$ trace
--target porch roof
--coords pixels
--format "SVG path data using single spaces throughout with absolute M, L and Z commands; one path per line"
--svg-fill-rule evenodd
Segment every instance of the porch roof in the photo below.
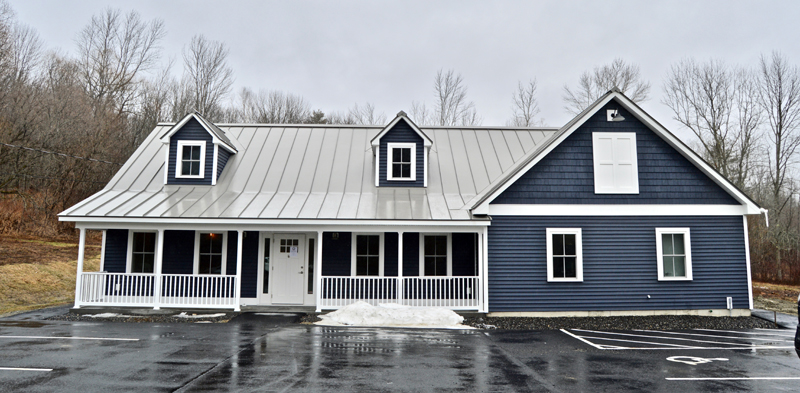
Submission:
M 424 127 L 420 128 L 434 141 L 428 159 L 428 188 L 376 187 L 374 183 L 374 157 L 370 142 L 381 130 L 382 126 L 264 125 L 222 124 L 217 126 L 241 149 L 231 157 L 215 186 L 180 186 L 164 184 L 166 146 L 157 138 L 175 124 L 159 124 L 104 189 L 60 214 L 62 221 L 88 221 L 92 219 L 199 219 L 374 220 L 473 220 L 468 202 L 513 168 L 517 163 L 552 137 L 557 130 L 550 128 Z

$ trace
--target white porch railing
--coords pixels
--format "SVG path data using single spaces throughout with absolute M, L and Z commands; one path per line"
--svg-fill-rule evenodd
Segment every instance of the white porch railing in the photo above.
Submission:
M 236 285 L 236 276 L 230 275 L 223 276 L 217 275 L 178 275 L 174 274 L 162 275 L 160 295 L 156 297 L 154 291 L 156 276 L 152 274 L 137 274 L 94 272 L 82 272 L 79 287 L 79 295 L 76 302 L 76 306 L 141 306 L 152 307 L 156 305 L 170 307 L 227 308 L 234 308 L 236 301 L 235 291 Z
M 443 307 L 455 310 L 481 310 L 481 279 L 477 277 L 344 277 L 322 276 L 322 280 L 319 309 L 337 309 L 361 300 L 374 305 L 381 303 L 395 303 L 412 306 Z

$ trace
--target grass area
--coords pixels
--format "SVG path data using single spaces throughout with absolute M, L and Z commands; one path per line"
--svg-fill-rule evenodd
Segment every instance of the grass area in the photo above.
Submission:
M 754 307 L 774 311 L 795 315 L 797 315 L 797 308 L 798 294 L 800 294 L 800 286 L 794 285 L 789 285 L 773 284 L 761 282 L 753 282 L 753 293 Z
M 77 243 L 54 242 L 47 239 L 22 239 L 4 236 L 0 238 L 0 290 L 0 315 L 13 312 L 37 309 L 53 305 L 69 303 L 74 300 L 77 259 Z M 89 244 L 85 251 L 84 271 L 98 271 L 100 260 L 100 244 Z

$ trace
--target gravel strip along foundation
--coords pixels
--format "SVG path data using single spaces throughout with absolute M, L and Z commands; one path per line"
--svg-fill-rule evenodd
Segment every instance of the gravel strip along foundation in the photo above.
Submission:
M 45 318 L 45 320 L 62 321 L 100 322 L 117 322 L 140 323 L 196 323 L 200 322 L 207 323 L 226 323 L 230 320 L 240 314 L 237 313 L 227 313 L 223 316 L 213 317 L 198 317 L 203 314 L 197 314 L 198 318 L 188 314 L 193 317 L 179 317 L 176 315 L 132 315 L 108 317 L 93 317 L 89 315 L 82 315 L 71 313 L 64 314 Z
M 719 317 L 697 316 L 614 316 L 612 317 L 565 317 L 543 318 L 519 317 L 499 317 L 465 318 L 464 324 L 482 329 L 533 330 L 581 329 L 600 330 L 634 330 L 638 329 L 651 330 L 671 330 L 712 329 L 721 330 L 767 328 L 776 328 L 773 323 L 754 317 Z

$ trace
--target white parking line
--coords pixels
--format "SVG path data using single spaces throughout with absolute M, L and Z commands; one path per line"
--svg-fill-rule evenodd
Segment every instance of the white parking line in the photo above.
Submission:
M 661 331 L 645 330 L 635 330 L 633 331 L 656 333 L 662 334 L 681 335 L 708 337 L 727 339 L 751 340 L 774 341 L 784 341 L 791 342 L 791 340 L 786 340 L 774 338 L 743 337 L 728 336 L 722 335 L 718 335 L 702 334 L 694 333 L 672 332 Z
M 733 331 L 727 330 L 702 329 L 692 329 L 700 331 L 721 332 L 736 333 L 741 334 L 762 335 L 772 335 L 784 337 L 794 337 L 793 335 L 779 334 L 770 333 L 754 332 Z
M 717 377 L 719 378 L 709 377 L 706 378 L 702 377 L 698 377 L 696 378 L 665 378 L 666 380 L 675 381 L 722 381 L 745 380 L 800 380 L 800 377 Z
M 699 340 L 684 338 L 668 337 L 660 336 L 644 335 L 640 335 L 625 333 L 607 332 L 588 330 L 574 329 L 572 330 L 578 331 L 603 334 L 610 335 L 617 335 L 633 337 L 638 337 L 654 339 L 661 339 L 679 341 L 686 341 L 704 343 L 719 344 L 737 346 L 752 346 L 752 344 L 732 343 L 716 341 L 703 340 Z M 656 345 L 660 344 L 663 345 L 668 345 L 670 344 L 654 343 L 650 343 Z
M 675 344 L 657 343 L 648 342 L 644 341 L 630 340 L 614 338 L 610 338 L 587 336 L 582 336 L 583 338 L 601 340 L 615 341 L 635 343 L 641 344 L 662 345 L 678 348 L 684 349 L 689 348 L 694 348 L 691 346 L 681 345 Z M 630 348 L 614 346 L 612 347 L 628 349 Z
M 49 339 L 56 340 L 60 339 L 75 340 L 94 340 L 117 341 L 139 341 L 139 339 L 129 338 L 115 338 L 93 337 L 76 337 L 66 336 L 62 337 L 56 336 L 12 336 L 0 335 L 0 339 Z
M 576 335 L 571 333 L 564 329 L 559 329 L 563 332 L 577 339 L 594 347 L 598 349 L 604 349 L 604 348 L 597 345 Z
M 725 339 L 744 341 L 759 339 L 758 337 L 746 337 L 707 335 L 687 333 L 637 330 L 644 333 L 652 332 L 664 335 L 635 334 L 577 329 L 571 329 L 572 333 L 562 328 L 561 331 L 585 343 L 602 350 L 662 350 L 689 349 L 696 350 L 741 350 L 774 349 L 794 349 L 793 345 L 784 346 L 780 345 L 767 345 L 726 341 Z M 682 335 L 713 337 L 723 339 L 719 341 L 693 339 L 673 336 Z M 775 343 L 790 342 L 789 340 L 783 340 L 776 337 L 772 338 L 760 338 L 760 340 L 767 340 Z M 609 341 L 616 341 L 622 345 L 601 344 L 593 342 L 598 340 Z M 612 336 L 622 336 L 652 339 L 653 341 L 617 338 Z M 672 344 L 663 341 L 676 341 L 687 342 L 686 345 Z M 582 335 L 581 332 L 593 333 L 607 337 Z M 638 347 L 622 346 L 631 343 L 647 345 Z M 726 331 L 734 333 L 750 333 L 744 332 Z M 699 344 L 713 344 L 709 346 L 703 346 Z M 718 345 L 726 345 L 721 347 Z
M 54 369 L 34 368 L 27 368 L 7 367 L 0 367 L 0 371 L 27 371 L 44 372 L 48 372 L 53 370 Z

